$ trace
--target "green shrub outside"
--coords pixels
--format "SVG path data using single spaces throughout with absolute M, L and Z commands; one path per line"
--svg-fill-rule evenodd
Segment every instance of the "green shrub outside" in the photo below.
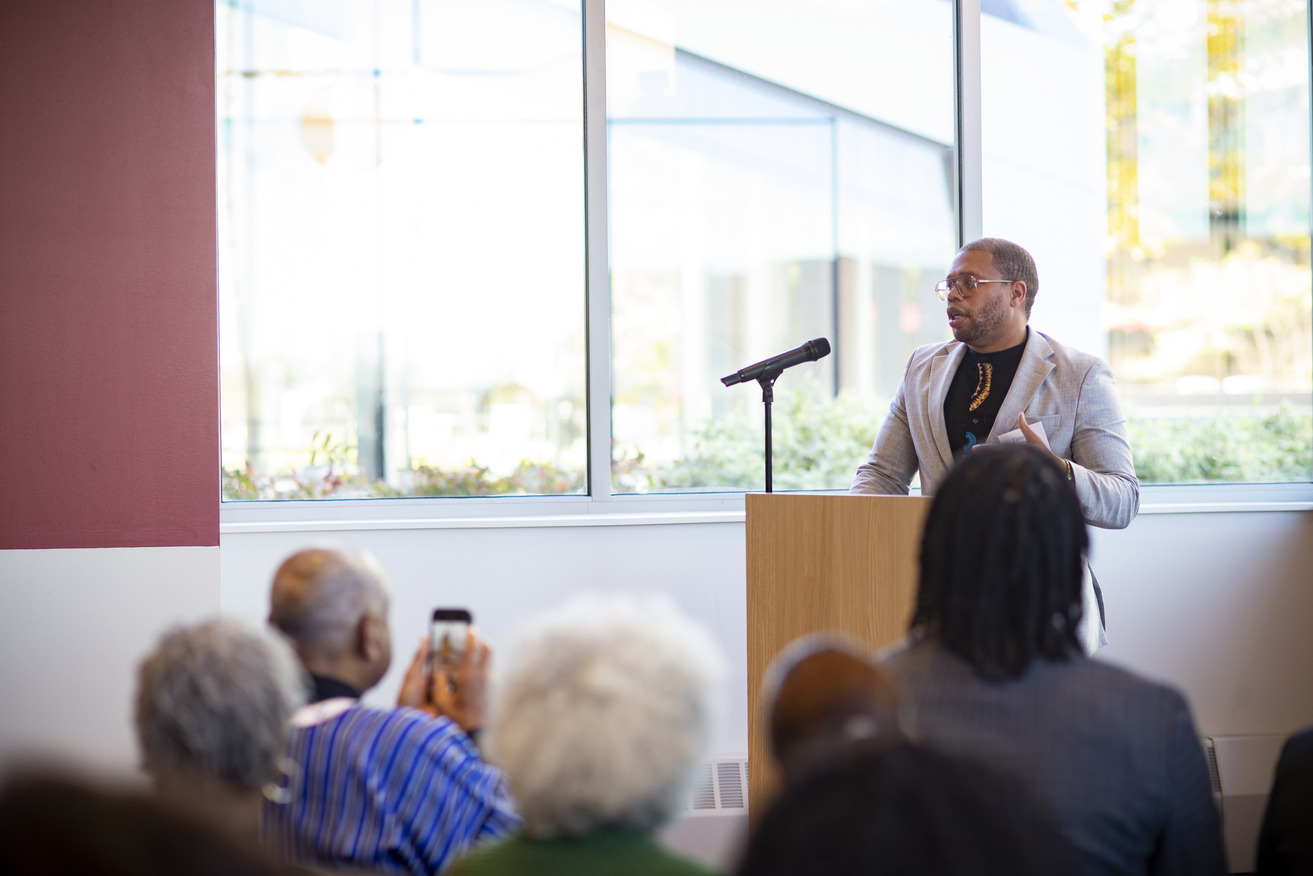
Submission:
M 1313 416 L 1285 406 L 1266 414 L 1220 412 L 1207 419 L 1128 417 L 1128 432 L 1139 480 L 1143 484 L 1247 483 L 1306 482 L 1313 480 Z M 840 394 L 836 399 L 796 396 L 785 410 L 773 413 L 773 482 L 776 490 L 817 489 L 847 489 L 858 465 L 864 461 L 888 406 Z M 764 482 L 762 427 L 752 430 L 742 413 L 728 419 L 709 422 L 696 434 L 693 454 L 654 474 L 656 489 L 707 488 L 763 489 Z
M 1146 484 L 1306 482 L 1313 479 L 1313 416 L 1302 414 L 1283 404 L 1278 410 L 1264 415 L 1219 413 L 1208 419 L 1128 418 L 1128 430 L 1139 480 Z
M 799 391 L 778 397 L 772 408 L 772 480 L 775 491 L 847 488 L 858 464 L 866 458 L 888 406 L 851 392 L 829 397 L 819 392 Z M 764 406 L 758 403 L 755 408 L 743 404 L 727 417 L 709 419 L 694 435 L 692 453 L 672 464 L 655 468 L 648 477 L 650 490 L 661 491 L 725 489 L 763 490 L 765 481 L 764 434 Z
M 403 487 L 395 487 L 382 480 L 372 481 L 360 474 L 351 472 L 352 466 L 326 471 L 309 468 L 301 471 L 262 476 L 250 469 L 225 469 L 223 473 L 223 491 L 225 500 L 270 500 L 437 497 L 457 497 L 570 494 L 583 492 L 586 482 L 583 472 L 563 469 L 549 463 L 538 463 L 526 460 L 519 463 L 509 475 L 499 476 L 473 461 L 463 467 L 446 469 L 428 465 L 418 465 L 402 473 Z

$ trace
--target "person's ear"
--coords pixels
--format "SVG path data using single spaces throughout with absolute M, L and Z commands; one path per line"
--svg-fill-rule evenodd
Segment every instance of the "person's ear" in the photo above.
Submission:
M 357 626 L 357 649 L 361 658 L 368 662 L 374 662 L 379 659 L 387 648 L 386 631 L 383 626 L 384 622 L 371 612 L 366 612 L 361 617 Z
M 1014 281 L 1011 286 L 1011 300 L 1015 306 L 1023 306 L 1027 292 L 1027 287 L 1025 281 Z

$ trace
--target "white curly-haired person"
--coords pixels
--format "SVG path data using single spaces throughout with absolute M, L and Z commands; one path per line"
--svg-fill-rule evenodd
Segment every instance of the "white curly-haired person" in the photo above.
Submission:
M 275 631 L 234 619 L 214 619 L 168 631 L 139 667 L 134 719 L 144 767 L 162 800 L 185 807 L 252 844 L 258 840 L 261 806 L 266 798 L 281 799 L 286 781 L 296 770 L 282 759 L 290 716 L 307 698 L 305 674 L 289 644 Z
M 724 663 L 708 634 L 661 597 L 594 596 L 580 598 L 538 617 L 520 630 L 501 684 L 494 691 L 486 738 L 487 756 L 503 770 L 525 825 L 520 834 L 476 849 L 454 866 L 452 876 L 506 876 L 510 874 L 623 873 L 627 876 L 705 876 L 711 870 L 660 847 L 651 835 L 672 816 L 690 785 L 691 773 L 707 751 Z

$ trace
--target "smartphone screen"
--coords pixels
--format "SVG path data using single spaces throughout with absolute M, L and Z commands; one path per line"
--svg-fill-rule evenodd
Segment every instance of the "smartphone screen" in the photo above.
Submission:
M 471 611 L 463 608 L 438 608 L 433 611 L 431 630 L 432 653 L 435 664 L 448 667 L 453 667 L 459 664 L 466 646 L 468 629 L 472 621 Z

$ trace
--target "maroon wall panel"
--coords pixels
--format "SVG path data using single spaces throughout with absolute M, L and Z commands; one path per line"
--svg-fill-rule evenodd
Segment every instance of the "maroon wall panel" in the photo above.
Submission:
M 3 0 L 0 4 L 0 548 L 78 548 L 218 544 L 219 488 L 214 129 L 213 0 Z

